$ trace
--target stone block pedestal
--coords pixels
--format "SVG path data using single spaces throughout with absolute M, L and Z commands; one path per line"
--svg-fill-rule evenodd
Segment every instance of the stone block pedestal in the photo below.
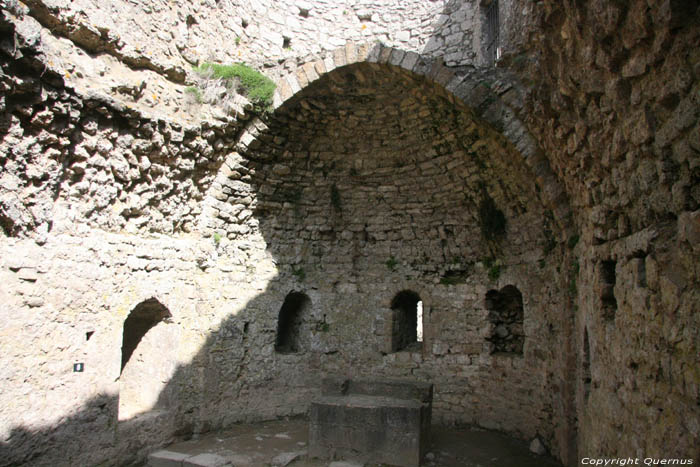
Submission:
M 311 457 L 338 459 L 355 459 L 367 462 L 382 463 L 405 467 L 419 466 L 428 446 L 432 404 L 432 384 L 395 380 L 374 381 L 324 380 L 322 396 L 312 402 L 310 411 L 309 436 L 309 453 Z

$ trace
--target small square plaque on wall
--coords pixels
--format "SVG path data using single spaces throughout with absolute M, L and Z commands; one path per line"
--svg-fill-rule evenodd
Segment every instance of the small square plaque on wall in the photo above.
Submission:
M 73 372 L 83 372 L 84 370 L 84 363 L 74 363 L 73 366 Z

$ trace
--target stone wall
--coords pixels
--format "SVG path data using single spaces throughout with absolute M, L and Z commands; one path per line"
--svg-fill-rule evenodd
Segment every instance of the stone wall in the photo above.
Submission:
M 573 252 L 579 266 L 577 275 L 576 352 L 578 361 L 577 394 L 579 454 L 604 453 L 609 456 L 696 458 L 700 423 L 697 323 L 698 296 L 697 243 L 700 195 L 698 182 L 699 140 L 698 104 L 699 88 L 698 22 L 700 15 L 694 2 L 544 2 L 542 13 L 543 26 L 533 58 L 521 66 L 535 87 L 529 107 L 528 124 L 549 156 L 554 171 L 567 187 L 581 237 Z M 591 394 L 585 398 L 585 347 L 590 348 Z
M 53 234 L 41 248 L 34 241 L 13 239 L 3 242 L 3 303 L 16 313 L 6 317 L 1 350 L 11 364 L 3 367 L 3 382 L 13 390 L 4 392 L 1 409 L 10 423 L 3 425 L 3 465 L 32 460 L 33 465 L 94 464 L 113 457 L 120 464 L 143 455 L 152 445 L 171 439 L 175 432 L 186 434 L 211 422 L 198 413 L 217 401 L 206 399 L 209 378 L 228 382 L 227 391 L 231 393 L 231 375 L 217 375 L 246 367 L 273 370 L 258 359 L 265 359 L 265 336 L 254 317 L 245 318 L 251 323 L 250 333 L 259 339 L 245 361 L 236 322 L 230 319 L 234 314 L 243 317 L 246 306 L 266 284 L 274 267 L 260 248 L 239 252 L 235 258 L 220 258 L 212 241 L 200 245 L 196 239 L 185 237 L 142 238 L 128 235 L 102 233 L 93 230 L 84 236 Z M 124 371 L 120 373 L 123 325 L 132 310 L 139 304 L 154 298 L 164 305 L 172 316 L 148 332 Z M 230 407 L 229 420 L 258 419 L 284 414 L 275 404 L 261 411 L 252 406 L 239 412 L 234 407 L 245 408 L 243 399 Z M 126 421 L 125 408 L 153 402 L 159 409 Z M 208 275 L 199 265 L 216 261 L 217 269 Z M 84 363 L 83 372 L 73 372 L 73 363 Z M 216 364 L 224 349 L 225 364 Z M 128 371 L 133 362 L 141 371 Z M 142 392 L 138 393 L 129 390 L 136 385 Z
M 504 166 L 517 158 L 510 147 L 493 132 L 471 116 L 466 108 L 460 110 L 421 80 L 386 65 L 357 64 L 325 75 L 276 112 L 266 129 L 240 158 L 221 191 L 229 194 L 219 214 L 221 221 L 229 215 L 224 206 L 243 206 L 238 200 L 255 195 L 253 215 L 284 277 L 304 288 L 310 287 L 334 305 L 322 305 L 314 319 L 329 326 L 326 336 L 321 334 L 320 348 L 332 355 L 336 372 L 349 365 L 351 372 L 403 376 L 418 374 L 435 381 L 441 380 L 442 364 L 462 362 L 461 381 L 436 386 L 435 418 L 456 417 L 460 419 L 490 418 L 488 405 L 463 402 L 467 377 L 482 370 L 478 358 L 488 359 L 490 349 L 485 339 L 489 327 L 485 310 L 486 284 L 499 280 L 500 272 L 512 282 L 529 267 L 538 275 L 543 240 L 543 208 L 534 209 L 537 197 L 533 184 L 517 170 L 508 178 Z M 424 353 L 390 354 L 391 321 L 390 302 L 401 290 L 413 290 L 421 297 L 424 307 Z M 502 209 L 508 221 L 507 235 L 488 243 L 484 238 L 479 208 L 484 199 L 493 200 L 496 211 Z M 533 317 L 528 323 L 532 335 L 542 332 L 543 324 Z M 524 394 L 533 382 L 520 373 Z M 493 261 L 498 272 L 490 274 L 485 264 Z M 449 402 L 443 398 L 442 390 L 451 392 Z M 531 351 L 539 347 L 539 339 L 534 338 Z M 252 187 L 240 184 L 247 176 Z M 541 294 L 538 285 L 528 293 Z M 221 229 L 221 235 L 238 236 Z
M 114 231 L 168 232 L 189 231 L 201 210 L 199 204 L 242 125 L 232 118 L 194 123 L 181 120 L 177 116 L 157 118 L 104 95 L 85 95 L 70 85 L 63 76 L 46 70 L 42 61 L 47 57 L 42 54 L 37 55 L 20 28 L 15 36 L 6 46 L 2 61 L 3 113 L 2 120 L 3 136 L 0 147 L 4 155 L 0 177 L 0 196 L 2 200 L 0 223 L 6 235 L 46 234 L 56 228 L 60 233 L 86 224 Z
M 146 114 L 151 118 L 173 120 L 191 125 L 209 116 L 220 120 L 226 118 L 220 111 L 193 101 L 186 88 L 197 83 L 194 66 L 207 62 L 230 64 L 243 61 L 277 79 L 302 64 L 324 56 L 351 41 L 355 43 L 380 43 L 435 58 L 440 57 L 450 66 L 482 66 L 489 63 L 484 54 L 485 1 L 467 0 L 402 2 L 400 6 L 386 0 L 356 2 L 338 1 L 315 3 L 301 0 L 273 1 L 201 0 L 176 4 L 163 0 L 154 0 L 138 5 L 122 1 L 111 2 L 107 9 L 99 0 L 81 0 L 68 3 L 54 0 L 8 1 L 7 14 L 11 16 L 19 36 L 33 52 L 42 54 L 42 70 L 60 75 L 67 85 L 83 94 L 98 96 Z M 501 0 L 500 45 L 504 57 L 516 56 L 523 51 L 536 15 L 529 1 Z
M 22 310 L 13 329 L 27 329 L 38 319 L 55 327 L 4 338 L 3 349 L 21 364 L 4 378 L 10 386 L 53 394 L 47 401 L 58 418 L 35 420 L 31 399 L 8 397 L 4 403 L 12 423 L 4 428 L 9 462 L 53 463 L 58 458 L 91 463 L 104 458 L 135 459 L 154 446 L 177 437 L 227 426 L 233 422 L 304 413 L 322 374 L 361 375 L 420 378 L 436 382 L 435 419 L 441 422 L 471 422 L 557 443 L 550 420 L 556 411 L 551 395 L 532 400 L 532 393 L 555 394 L 557 361 L 552 329 L 567 327 L 553 311 L 559 301 L 547 286 L 554 267 L 545 263 L 551 227 L 545 221 L 545 205 L 523 159 L 506 139 L 441 88 L 421 76 L 387 64 L 360 63 L 331 72 L 277 110 L 252 142 L 245 133 L 227 158 L 209 189 L 198 229 L 161 229 L 151 221 L 133 227 L 117 208 L 132 185 L 121 183 L 101 216 L 73 215 L 87 198 L 71 198 L 70 189 L 62 190 L 52 212 L 52 229 L 39 239 L 43 248 L 28 240 L 8 239 L 4 264 L 10 309 Z M 515 283 L 525 296 L 524 328 L 528 337 L 523 357 L 493 355 L 485 291 Z M 391 352 L 391 301 L 402 289 L 418 292 L 424 307 L 422 351 Z M 120 372 L 123 325 L 136 306 L 153 298 L 165 305 L 170 316 L 144 336 L 129 364 Z M 311 303 L 300 327 L 302 344 L 297 353 L 275 353 L 278 313 L 289 291 L 306 293 Z M 96 112 L 95 136 L 71 128 L 76 149 L 90 136 L 101 145 L 108 145 L 121 109 L 108 104 Z M 217 129 L 202 128 L 212 134 L 208 140 L 193 132 L 160 147 L 179 155 L 195 139 L 207 150 Z M 485 231 L 485 201 L 507 221 L 502 231 Z M 39 362 L 52 361 L 53 367 L 36 371 L 37 357 L 21 349 L 50 342 Z M 90 455 L 78 455 L 77 434 L 92 432 Z M 78 271 L 79 285 L 66 287 L 66 271 Z M 84 171 L 89 180 L 115 171 Z M 150 239 L 132 234 L 149 232 L 171 235 Z M 90 185 L 101 191 L 112 186 L 101 179 Z M 72 363 L 84 363 L 84 372 L 72 372 Z M 36 375 L 37 381 L 20 383 L 26 373 Z M 211 161 L 202 180 L 214 178 Z M 146 172 L 138 179 L 157 184 Z M 89 116 L 92 102 L 82 109 Z
M 502 59 L 490 67 L 483 48 L 485 1 L 370 3 L 192 1 L 174 8 L 171 2 L 126 3 L 58 2 L 32 1 L 3 3 L 0 95 L 0 271 L 3 330 L 0 339 L 2 396 L 1 465 L 122 464 L 138 460 L 157 445 L 235 423 L 304 413 L 323 375 L 422 379 L 435 384 L 434 417 L 440 423 L 473 423 L 531 439 L 537 436 L 552 454 L 571 466 L 582 456 L 694 457 L 700 433 L 697 315 L 698 293 L 698 99 L 697 10 L 684 2 L 542 2 L 500 1 Z M 238 99 L 231 113 L 187 98 L 191 64 L 204 61 L 252 63 L 279 81 L 271 113 L 257 116 L 247 101 Z M 497 347 L 490 291 L 512 290 L 522 294 L 522 329 L 510 322 L 511 333 L 523 332 L 522 354 Z M 406 290 L 418 295 L 423 308 L 423 341 L 392 352 L 394 298 Z M 127 366 L 121 368 L 124 325 L 132 310 L 155 299 L 168 311 L 141 340 Z M 292 291 L 309 300 L 299 316 L 297 349 L 276 349 L 279 312 Z

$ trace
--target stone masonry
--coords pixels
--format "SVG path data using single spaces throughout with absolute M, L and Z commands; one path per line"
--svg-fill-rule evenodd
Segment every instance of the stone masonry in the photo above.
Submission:
M 436 424 L 471 423 L 537 442 L 566 465 L 577 465 L 581 457 L 700 458 L 699 275 L 700 253 L 700 13 L 694 1 L 498 1 L 500 59 L 492 64 L 486 54 L 486 12 L 496 0 L 237 1 L 5 0 L 0 2 L 0 380 L 0 465 L 128 465 L 170 442 L 243 422 L 306 414 L 323 377 L 412 380 L 433 384 L 432 418 Z M 247 62 L 277 82 L 272 107 L 262 112 L 242 96 L 232 96 L 232 106 L 194 100 L 187 87 L 198 85 L 194 64 Z M 422 339 L 397 351 L 391 340 L 397 325 L 396 298 L 408 296 L 422 305 Z

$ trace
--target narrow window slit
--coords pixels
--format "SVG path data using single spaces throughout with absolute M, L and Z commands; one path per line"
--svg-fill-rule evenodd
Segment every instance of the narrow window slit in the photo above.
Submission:
M 498 0 L 492 0 L 487 7 L 486 14 L 486 22 L 485 26 L 486 32 L 486 49 L 487 59 L 490 64 L 494 64 L 500 58 L 499 35 L 499 15 Z
M 423 322 L 423 304 L 418 294 L 411 291 L 407 290 L 398 293 L 391 302 L 392 316 L 392 329 L 391 344 L 392 352 L 405 351 L 403 350 L 415 351 L 419 350 L 422 345 L 424 335 Z
M 610 260 L 601 261 L 600 268 L 601 292 L 601 302 L 603 318 L 610 321 L 614 319 L 617 309 L 617 303 L 614 291 L 614 289 L 616 282 L 616 261 Z
M 582 374 L 582 384 L 583 388 L 584 402 L 587 402 L 589 398 L 592 379 L 591 373 L 590 362 L 590 347 L 589 338 L 588 334 L 587 329 L 584 329 L 583 346 Z

